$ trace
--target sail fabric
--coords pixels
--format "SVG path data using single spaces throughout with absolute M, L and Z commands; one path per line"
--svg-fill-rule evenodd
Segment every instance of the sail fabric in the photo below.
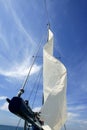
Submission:
M 66 93 L 67 77 L 67 72 L 65 66 L 58 60 L 54 57 L 53 56 L 53 33 L 49 30 L 48 41 L 46 45 L 44 46 L 43 53 L 43 81 L 44 97 L 44 104 L 41 109 L 41 117 L 44 121 L 45 124 L 49 126 L 52 130 L 60 130 L 60 129 L 65 122 L 66 120 Z

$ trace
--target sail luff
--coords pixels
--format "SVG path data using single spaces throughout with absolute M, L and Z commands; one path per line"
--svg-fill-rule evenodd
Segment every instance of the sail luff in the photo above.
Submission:
M 67 76 L 67 71 L 64 65 L 58 60 L 54 57 L 53 56 L 53 34 L 50 29 L 49 31 L 48 40 L 48 41 L 46 45 L 44 46 L 43 55 L 43 78 L 44 94 L 44 104 L 41 110 L 43 121 L 44 119 L 45 124 L 46 124 L 53 130 L 60 130 L 61 127 L 64 123 L 66 119 L 66 92 Z
M 43 52 L 43 84 L 44 88 L 43 86 L 44 92 L 44 103 L 46 101 L 48 94 L 48 92 L 46 92 L 51 90 L 47 90 L 48 88 L 44 86 L 46 86 L 45 83 L 46 79 L 49 79 L 48 75 L 45 74 L 46 70 L 46 63 L 47 65 L 46 61 L 48 61 L 48 53 L 51 59 L 53 57 L 51 57 L 53 54 L 53 35 L 50 30 L 49 28 L 48 33 L 48 41 L 44 47 Z M 49 43 L 49 44 L 48 45 L 48 43 Z M 48 50 L 48 51 L 47 52 L 47 50 Z

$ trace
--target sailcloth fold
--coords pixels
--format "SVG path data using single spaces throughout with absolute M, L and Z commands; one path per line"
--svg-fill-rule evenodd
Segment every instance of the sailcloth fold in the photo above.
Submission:
M 41 117 L 44 121 L 45 124 L 49 126 L 52 130 L 60 130 L 60 129 L 65 122 L 66 120 L 66 92 L 67 76 L 67 72 L 65 66 L 58 60 L 54 57 L 53 56 L 53 33 L 49 30 L 48 42 L 47 43 L 44 47 L 43 52 L 43 81 L 44 97 L 44 104 L 41 109 Z

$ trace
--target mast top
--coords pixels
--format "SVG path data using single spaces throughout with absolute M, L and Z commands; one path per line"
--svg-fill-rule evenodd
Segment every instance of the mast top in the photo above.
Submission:
M 50 23 L 48 23 L 47 26 L 47 34 L 48 32 L 47 39 L 47 43 L 49 40 L 49 35 Z

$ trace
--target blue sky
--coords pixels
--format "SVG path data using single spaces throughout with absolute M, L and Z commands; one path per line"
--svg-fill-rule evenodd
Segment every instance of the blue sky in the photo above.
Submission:
M 6 97 L 13 98 L 11 97 L 15 96 L 22 85 L 29 68 L 33 60 L 33 56 L 36 51 L 41 40 L 42 40 L 42 46 L 38 55 L 41 56 L 37 58 L 32 70 L 31 74 L 25 89 L 25 93 L 23 96 L 24 99 L 29 98 L 30 93 L 32 90 L 32 88 L 35 84 L 36 78 L 39 73 L 42 69 L 42 61 L 43 63 L 42 54 L 42 48 L 46 41 L 47 35 L 46 37 L 47 31 L 47 17 L 44 2 L 44 0 L 23 0 L 25 1 L 19 0 L 0 0 L 0 124 L 16 125 L 19 119 L 11 113 L 7 111 L 7 104 L 5 100 Z M 87 0 L 47 0 L 47 5 L 49 17 L 51 28 L 54 34 L 54 54 L 57 58 L 61 57 L 60 59 L 65 65 L 67 69 L 68 73 L 67 97 L 68 113 L 68 117 L 66 125 L 68 129 L 73 130 L 86 130 L 87 126 L 87 117 L 86 113 L 87 109 L 87 79 L 86 81 L 87 75 L 87 36 L 86 38 L 87 30 Z M 42 100 L 41 101 L 42 95 L 42 77 L 39 83 L 39 89 L 37 98 L 35 101 L 34 107 L 40 107 Z M 30 102 L 31 106 L 33 101 L 33 92 Z

